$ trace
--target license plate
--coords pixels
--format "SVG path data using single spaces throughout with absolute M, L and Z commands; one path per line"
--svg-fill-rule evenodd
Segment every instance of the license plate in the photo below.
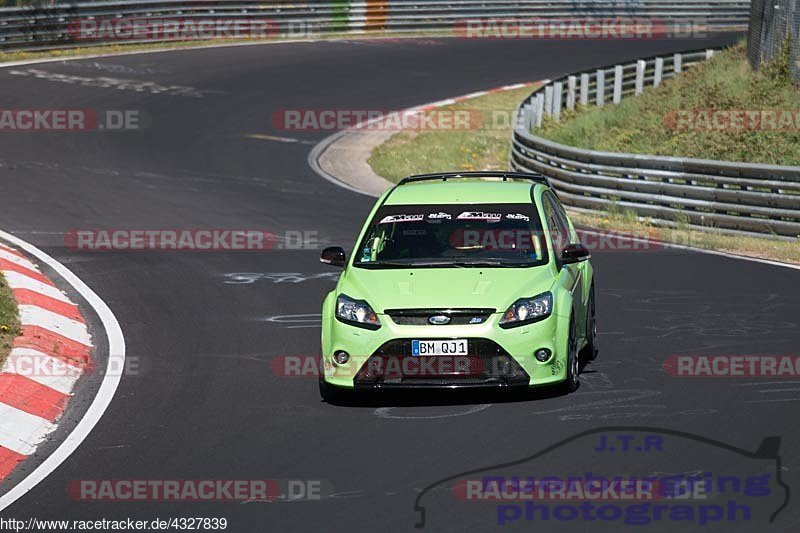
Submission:
M 445 340 L 412 340 L 412 356 L 418 356 L 464 355 L 468 354 L 468 343 L 466 339 L 449 339 Z

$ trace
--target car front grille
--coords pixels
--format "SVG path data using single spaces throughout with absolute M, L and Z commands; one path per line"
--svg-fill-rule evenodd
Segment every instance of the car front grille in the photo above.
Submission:
M 429 322 L 430 317 L 437 316 L 445 316 L 450 319 L 447 325 L 459 325 L 482 324 L 497 310 L 488 308 L 458 308 L 454 309 L 391 309 L 385 311 L 396 325 L 437 325 Z

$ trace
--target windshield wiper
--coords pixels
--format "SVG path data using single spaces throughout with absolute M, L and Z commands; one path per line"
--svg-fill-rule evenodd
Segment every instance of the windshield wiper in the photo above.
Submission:
M 367 267 L 379 267 L 383 266 L 392 267 L 418 267 L 441 266 L 451 266 L 462 267 L 460 266 L 448 261 L 415 261 L 411 260 L 407 262 L 389 261 L 361 262 L 356 264 L 356 266 Z
M 451 264 L 462 266 L 476 266 L 499 267 L 512 267 L 531 266 L 531 263 L 527 262 L 513 262 L 497 260 L 476 260 L 472 261 L 459 261 Z

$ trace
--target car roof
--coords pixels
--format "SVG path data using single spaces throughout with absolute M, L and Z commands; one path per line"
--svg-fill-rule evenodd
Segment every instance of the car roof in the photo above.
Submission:
M 424 205 L 439 204 L 500 203 L 530 203 L 533 187 L 546 187 L 540 183 L 532 183 L 528 180 L 468 179 L 451 178 L 446 180 L 426 181 L 416 181 L 403 184 L 394 188 L 383 205 L 407 205 L 420 204 Z

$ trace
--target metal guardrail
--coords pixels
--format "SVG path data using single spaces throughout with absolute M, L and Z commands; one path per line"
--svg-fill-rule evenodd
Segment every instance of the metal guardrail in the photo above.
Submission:
M 753 0 L 748 31 L 748 59 L 752 67 L 757 69 L 765 62 L 782 60 L 783 47 L 788 47 L 788 67 L 795 83 L 800 83 L 800 9 L 796 0 Z
M 686 220 L 693 226 L 793 237 L 800 237 L 800 167 L 768 165 L 587 150 L 557 143 L 533 134 L 546 115 L 559 121 L 562 109 L 572 109 L 579 103 L 601 105 L 618 102 L 623 96 L 639 94 L 646 86 L 652 86 L 713 55 L 713 49 L 647 59 L 566 76 L 539 88 L 518 106 L 512 140 L 510 167 L 519 171 L 535 171 L 547 175 L 563 202 L 569 206 L 594 210 L 605 210 L 615 207 L 633 210 L 639 215 L 667 223 Z
M 138 19 L 223 17 L 241 19 L 264 18 L 275 22 L 282 30 L 281 35 L 292 37 L 292 31 L 315 29 L 318 33 L 372 31 L 407 32 L 435 30 L 452 32 L 455 25 L 468 19 L 532 20 L 539 19 L 636 17 L 664 21 L 683 21 L 688 24 L 701 23 L 711 30 L 746 30 L 751 0 L 612 0 L 600 2 L 588 0 L 305 0 L 301 2 L 289 0 L 147 0 L 141 1 L 119 0 L 99 2 L 57 3 L 51 6 L 0 8 L 0 49 L 41 49 L 96 45 L 98 41 L 76 38 L 70 30 L 70 23 L 90 19 L 134 18 Z

